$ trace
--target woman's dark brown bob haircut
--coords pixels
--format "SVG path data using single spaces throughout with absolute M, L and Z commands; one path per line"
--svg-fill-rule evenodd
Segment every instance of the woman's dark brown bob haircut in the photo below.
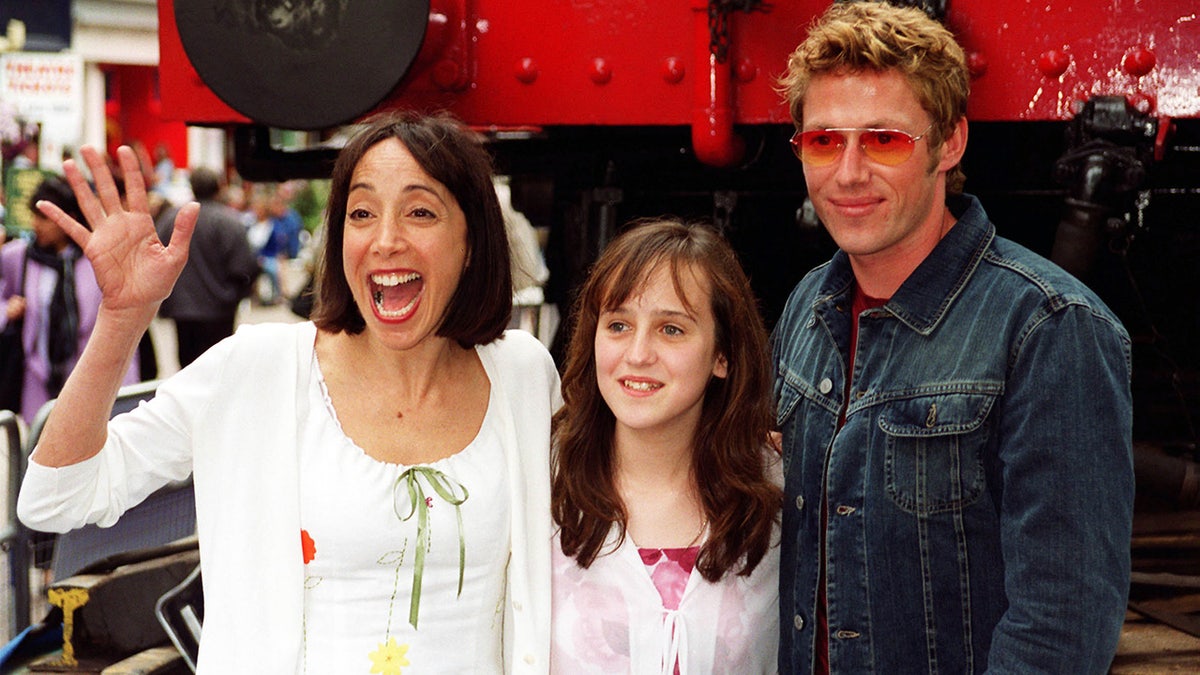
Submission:
M 446 112 L 427 116 L 405 110 L 372 116 L 340 152 L 333 169 L 326 219 L 325 241 L 318 261 L 316 294 L 312 320 L 323 330 L 356 334 L 364 330 L 366 323 L 352 296 L 343 265 L 343 239 L 349 187 L 354 170 L 367 151 L 379 143 L 393 138 L 400 141 L 426 173 L 446 187 L 464 212 L 467 228 L 467 264 L 436 333 L 467 348 L 493 341 L 502 334 L 511 317 L 512 299 L 509 251 L 503 218 L 493 182 L 492 160 L 480 137 Z

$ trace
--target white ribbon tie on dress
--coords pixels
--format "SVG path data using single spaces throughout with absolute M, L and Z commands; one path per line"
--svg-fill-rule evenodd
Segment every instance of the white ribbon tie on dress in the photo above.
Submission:
M 682 614 L 677 610 L 670 610 L 664 609 L 663 624 L 663 653 L 661 675 L 674 675 L 676 663 L 678 663 L 680 675 L 687 675 L 688 671 L 687 664 L 687 636 L 686 623 Z

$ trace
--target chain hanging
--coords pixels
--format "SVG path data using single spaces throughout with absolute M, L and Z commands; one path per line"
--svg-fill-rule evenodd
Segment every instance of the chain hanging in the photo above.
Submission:
M 730 42 L 728 18 L 733 11 L 741 11 L 747 13 L 758 11 L 766 13 L 770 10 L 770 5 L 762 0 L 708 0 L 708 20 L 710 32 L 710 51 L 718 63 L 725 63 L 728 58 Z

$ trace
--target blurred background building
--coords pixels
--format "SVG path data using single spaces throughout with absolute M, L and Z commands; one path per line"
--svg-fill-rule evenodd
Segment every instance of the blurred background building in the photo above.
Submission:
M 111 153 L 122 142 L 145 150 L 147 159 L 164 167 L 206 166 L 217 169 L 223 167 L 224 135 L 221 130 L 186 126 L 183 122 L 163 119 L 158 83 L 158 9 L 155 0 L 6 0 L 0 6 L 0 75 L 0 138 L 4 145 L 5 169 L 9 168 L 27 145 L 36 144 L 36 165 L 58 171 L 64 157 L 70 156 L 84 143 L 107 148 Z

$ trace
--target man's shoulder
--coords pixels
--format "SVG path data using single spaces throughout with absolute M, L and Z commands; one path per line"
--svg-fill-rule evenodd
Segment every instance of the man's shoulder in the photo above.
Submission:
M 1025 289 L 1049 300 L 1057 298 L 1069 301 L 1096 304 L 1103 307 L 1103 303 L 1086 284 L 1049 259 L 1019 243 L 1001 236 L 996 236 L 983 259 L 990 267 L 1013 277 Z
M 245 238 L 247 233 L 247 229 L 239 212 L 227 205 L 217 202 L 203 202 L 198 219 L 197 236 L 231 238 L 235 236 Z
M 233 223 L 241 226 L 242 220 L 239 212 L 226 204 L 216 201 L 206 201 L 201 203 L 201 208 L 199 217 L 201 220 L 218 221 L 224 223 Z
M 270 216 L 271 222 L 277 227 L 288 229 L 297 229 L 302 226 L 302 220 L 298 212 L 293 209 L 289 209 L 281 215 Z
M 831 270 L 834 260 L 828 260 L 807 272 L 796 284 L 789 293 L 785 308 L 785 315 L 789 310 L 793 311 L 801 307 L 806 307 L 812 304 L 830 279 Z
M 1078 318 L 1088 317 L 1111 327 L 1123 339 L 1127 339 L 1127 333 L 1120 318 L 1089 286 L 1047 258 L 1012 240 L 997 236 L 983 257 L 980 267 L 965 292 L 972 302 L 984 304 L 1008 315 L 1010 320 L 1039 323 L 1051 316 L 1065 316 L 1063 312 L 1074 312 Z

